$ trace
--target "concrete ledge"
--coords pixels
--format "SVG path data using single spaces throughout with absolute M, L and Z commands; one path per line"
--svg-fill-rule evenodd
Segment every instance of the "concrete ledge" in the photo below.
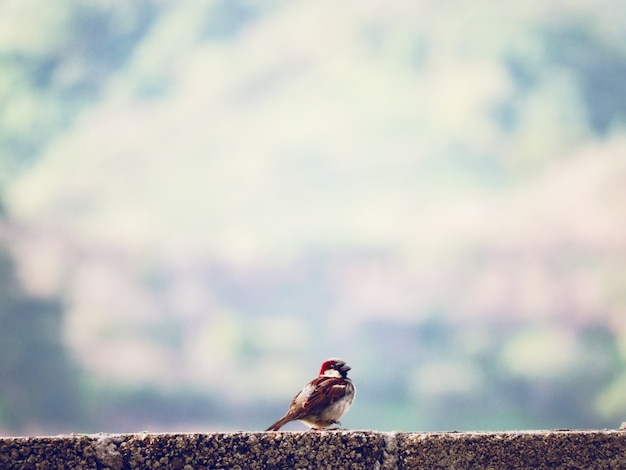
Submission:
M 0 439 L 0 469 L 55 469 L 60 468 L 110 470 L 167 468 L 177 470 L 232 468 L 258 469 L 265 468 L 332 468 L 403 469 L 432 468 L 473 469 L 521 468 L 543 469 L 626 469 L 626 431 L 550 431 L 482 433 L 386 433 L 370 431 L 310 431 L 269 433 L 247 432 L 196 434 L 110 434 L 7 438 Z

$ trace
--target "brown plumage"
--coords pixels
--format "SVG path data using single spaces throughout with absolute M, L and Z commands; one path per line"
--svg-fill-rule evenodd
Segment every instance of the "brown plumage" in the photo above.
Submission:
M 286 414 L 279 420 L 270 426 L 266 431 L 278 431 L 282 426 L 291 421 L 298 420 L 302 421 L 316 429 L 328 427 L 339 423 L 339 418 L 348 410 L 352 403 L 355 395 L 355 388 L 352 382 L 347 376 L 347 372 L 351 369 L 344 361 L 337 359 L 329 359 L 322 364 L 318 377 L 309 383 L 294 397 Z

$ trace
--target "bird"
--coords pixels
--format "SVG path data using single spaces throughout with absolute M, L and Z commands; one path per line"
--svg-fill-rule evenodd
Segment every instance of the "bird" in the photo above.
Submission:
M 288 422 L 298 420 L 302 421 L 314 429 L 326 428 L 336 424 L 340 425 L 339 418 L 346 413 L 352 404 L 356 393 L 356 389 L 352 381 L 347 376 L 347 372 L 352 369 L 342 359 L 329 359 L 322 363 L 318 377 L 310 382 L 294 397 L 286 414 L 280 419 L 266 429 L 266 431 L 277 431 Z

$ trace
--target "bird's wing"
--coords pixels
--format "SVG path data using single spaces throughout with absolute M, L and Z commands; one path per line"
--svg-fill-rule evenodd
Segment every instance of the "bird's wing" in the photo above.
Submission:
M 347 383 L 344 378 L 320 376 L 311 382 L 307 387 L 310 391 L 303 404 L 303 408 L 310 413 L 314 413 L 319 409 L 323 409 L 345 396 L 347 389 Z

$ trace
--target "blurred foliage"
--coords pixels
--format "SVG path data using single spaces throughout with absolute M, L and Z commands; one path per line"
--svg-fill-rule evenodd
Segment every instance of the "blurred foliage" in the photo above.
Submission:
M 137 43 L 145 33 L 153 18 L 152 2 L 143 0 L 112 9 L 104 3 L 64 0 L 53 7 L 36 5 L 44 10 L 33 16 L 31 2 L 6 1 L 0 8 L 5 14 L 1 24 L 4 29 L 0 37 L 0 130 L 0 190 L 7 183 L 7 179 L 15 176 L 35 161 L 58 134 L 72 125 L 80 110 L 96 102 L 116 70 L 123 65 Z
M 62 340 L 63 307 L 57 300 L 40 300 L 32 297 L 23 291 L 15 277 L 13 265 L 4 249 L 0 251 L 0 426 L 19 432 L 49 427 L 68 430 L 82 421 L 81 399 L 79 394 L 77 370 Z
M 63 0 L 47 6 L 21 0 L 0 3 L 0 207 L 7 250 L 0 251 L 0 427 L 8 432 L 170 430 L 177 426 L 261 429 L 283 412 L 287 402 L 327 355 L 342 355 L 351 364 L 359 392 L 354 409 L 343 422 L 350 427 L 417 430 L 588 427 L 615 427 L 626 417 L 624 225 L 615 215 L 623 212 L 626 34 L 623 27 L 626 8 L 536 1 L 518 5 L 487 1 L 394 7 L 381 14 L 372 3 L 353 9 L 331 2 L 270 2 L 263 5 L 237 0 L 194 2 Z

